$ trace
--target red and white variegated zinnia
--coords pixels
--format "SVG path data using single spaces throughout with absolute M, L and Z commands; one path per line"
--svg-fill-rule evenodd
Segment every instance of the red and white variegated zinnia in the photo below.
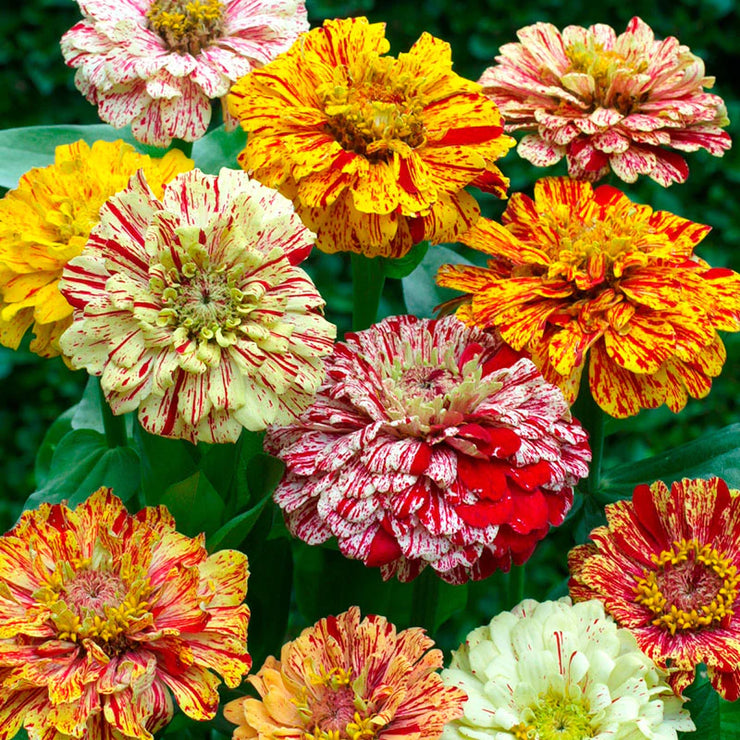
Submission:
M 301 223 L 286 198 L 252 180 L 243 172 L 224 170 L 216 177 L 194 170 L 171 181 L 160 200 L 152 192 L 140 171 L 127 187 L 102 207 L 100 220 L 82 254 L 67 264 L 59 287 L 75 310 L 73 323 L 59 341 L 73 364 L 101 377 L 101 388 L 116 415 L 139 409 L 139 419 L 146 430 L 162 436 L 214 442 L 236 441 L 243 427 L 259 431 L 272 422 L 287 422 L 307 407 L 323 380 L 323 356 L 331 352 L 336 329 L 320 313 L 324 302 L 306 273 L 297 266 L 310 252 L 314 236 Z
M 144 740 L 166 725 L 173 716 L 173 699 L 188 716 L 201 720 L 213 718 L 218 706 L 219 673 L 230 687 L 237 687 L 252 664 L 246 649 L 249 610 L 243 602 L 247 591 L 247 557 L 231 549 L 207 555 L 203 537 L 189 538 L 176 531 L 174 520 L 165 507 L 148 507 L 131 516 L 109 489 L 102 488 L 73 510 L 63 504 L 45 505 L 25 512 L 16 526 L 0 539 L 0 740 L 11 740 L 23 726 L 31 739 Z
M 398 315 L 346 338 L 327 361 L 327 378 L 313 405 L 288 427 L 269 427 L 264 449 L 284 460 L 288 468 L 274 495 L 292 533 L 313 545 L 335 536 L 344 555 L 381 568 L 383 577 L 411 581 L 429 564 L 446 582 L 457 583 L 488 577 L 493 570 L 524 562 L 551 525 L 560 525 L 572 502 L 572 485 L 587 474 L 590 455 L 585 431 L 571 417 L 562 392 L 544 380 L 531 361 L 511 351 L 496 335 L 468 328 L 453 316 L 429 321 Z
M 487 95 L 500 107 L 508 131 L 532 131 L 521 140 L 517 152 L 536 166 L 549 166 L 567 157 L 569 175 L 574 178 L 595 181 L 612 171 L 621 179 L 631 183 L 644 174 L 665 186 L 686 180 L 689 168 L 680 153 L 704 149 L 719 157 L 732 145 L 729 135 L 721 129 L 729 123 L 722 98 L 704 91 L 714 85 L 714 78 L 705 76 L 704 62 L 673 37 L 657 41 L 651 28 L 635 16 L 620 36 L 608 25 L 597 24 L 587 28 L 569 25 L 561 32 L 550 23 L 538 23 L 518 30 L 519 43 L 504 44 L 494 66 L 487 69 L 479 81 Z
M 231 85 L 240 77 L 265 64 L 287 49 L 300 34 L 309 29 L 303 0 L 93 0 L 77 0 L 84 18 L 62 37 L 61 48 L 67 65 L 77 69 L 75 84 L 88 100 L 97 107 L 101 119 L 119 128 L 131 123 L 133 136 L 144 143 L 162 147 L 169 146 L 173 138 L 194 141 L 205 134 L 211 119 L 211 100 L 220 99 L 224 104 Z M 234 128 L 235 120 L 222 105 L 227 127 Z

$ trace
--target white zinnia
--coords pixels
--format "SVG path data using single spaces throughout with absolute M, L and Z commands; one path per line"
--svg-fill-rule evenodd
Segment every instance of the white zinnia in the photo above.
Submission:
M 666 682 L 666 676 L 638 647 L 632 633 L 620 627 L 605 613 L 601 602 L 594 600 L 573 604 L 567 597 L 558 601 L 538 602 L 526 599 L 511 611 L 499 614 L 488 625 L 473 630 L 452 658 L 451 667 L 442 673 L 445 683 L 462 688 L 469 696 L 463 716 L 447 725 L 441 740 L 582 740 L 586 738 L 675 740 L 678 731 L 690 731 L 696 729 L 689 715 Z

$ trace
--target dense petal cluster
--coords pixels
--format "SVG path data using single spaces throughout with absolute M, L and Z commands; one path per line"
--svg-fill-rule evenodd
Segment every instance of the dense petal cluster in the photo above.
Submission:
M 452 241 L 479 217 L 479 209 L 474 199 L 462 189 L 471 184 L 503 197 L 508 183 L 494 164 L 515 143 L 504 134 L 497 107 L 482 94 L 480 86 L 453 73 L 450 45 L 425 32 L 406 54 L 387 56 L 389 45 L 384 35 L 384 24 L 369 24 L 364 17 L 329 21 L 302 36 L 291 49 L 266 66 L 237 81 L 229 98 L 231 110 L 250 135 L 239 161 L 256 179 L 288 196 L 306 225 L 317 233 L 317 245 L 326 252 L 351 251 L 373 256 L 400 257 L 421 240 Z
M 549 166 L 566 156 L 570 177 L 594 181 L 612 171 L 624 181 L 633 182 L 643 174 L 665 186 L 687 180 L 687 162 L 675 151 L 688 152 L 704 149 L 719 157 L 732 145 L 729 135 L 721 129 L 729 123 L 722 98 L 704 91 L 714 85 L 714 77 L 705 77 L 704 64 L 673 36 L 659 42 L 648 25 L 635 16 L 619 37 L 609 25 L 597 24 L 588 28 L 569 26 L 561 32 L 550 23 L 536 23 L 517 32 L 520 42 L 503 45 L 497 64 L 484 72 L 480 80 L 485 92 L 497 103 L 506 121 L 506 129 L 530 131 L 519 143 L 518 154 L 537 166 Z
M 676 740 L 677 732 L 695 730 L 688 713 L 666 683 L 665 673 L 640 651 L 631 632 L 617 627 L 598 601 L 573 604 L 567 598 L 552 602 L 524 601 L 511 611 L 498 614 L 488 625 L 473 630 L 452 657 L 451 666 L 441 674 L 446 685 L 461 687 L 468 695 L 463 716 L 447 725 L 441 740 L 474 740 L 482 738 L 493 740 L 626 740 L 640 737 L 655 740 Z
M 127 187 L 102 207 L 100 224 L 93 230 L 86 250 L 66 266 L 60 289 L 75 309 L 74 322 L 60 340 L 73 364 L 101 377 L 101 386 L 115 414 L 138 410 L 143 427 L 157 435 L 213 442 L 236 441 L 243 427 L 258 431 L 271 422 L 285 422 L 307 407 L 324 377 L 322 356 L 331 352 L 336 329 L 320 315 L 324 303 L 306 273 L 296 266 L 311 251 L 313 235 L 303 226 L 287 200 L 237 171 L 222 170 L 218 177 L 195 170 L 172 180 L 160 201 L 139 172 Z
M 285 461 L 287 470 L 275 493 L 275 501 L 284 511 L 290 531 L 312 545 L 335 536 L 344 555 L 382 569 L 383 577 L 411 581 L 428 564 L 447 582 L 460 583 L 524 562 L 551 526 L 561 524 L 572 502 L 572 485 L 587 474 L 590 455 L 585 431 L 572 419 L 561 391 L 544 380 L 531 361 L 515 354 L 495 335 L 468 328 L 453 316 L 434 321 L 403 316 L 391 317 L 365 331 L 348 335 L 327 361 L 327 378 L 313 405 L 291 426 L 269 428 L 264 449 Z
M 227 127 L 236 125 L 226 109 L 225 100 L 230 87 L 239 77 L 264 64 L 289 47 L 300 33 L 309 29 L 303 0 L 105 0 L 77 0 L 84 18 L 63 36 L 60 44 L 67 65 L 77 69 L 75 83 L 88 101 L 97 106 L 100 118 L 116 127 L 131 125 L 133 134 L 139 141 L 156 146 L 168 146 L 173 138 L 192 142 L 205 134 L 211 118 L 211 100 L 221 98 Z
M 103 488 L 73 510 L 64 505 L 42 504 L 38 510 L 26 511 L 14 528 L 0 539 L 0 739 L 9 740 L 24 726 L 30 738 L 148 740 L 173 717 L 173 699 L 188 716 L 202 720 L 214 717 L 218 704 L 219 673 L 230 687 L 237 687 L 252 663 L 245 649 L 249 611 L 244 603 L 248 573 L 246 556 L 230 549 L 207 555 L 203 537 L 191 539 L 176 532 L 174 520 L 164 507 L 147 508 L 130 517 L 119 499 Z
M 684 479 L 668 487 L 660 481 L 636 487 L 631 501 L 620 501 L 606 507 L 607 525 L 591 531 L 592 543 L 576 547 L 568 556 L 571 574 L 570 589 L 574 600 L 598 598 L 620 625 L 631 630 L 640 646 L 658 665 L 671 668 L 670 682 L 679 694 L 692 683 L 696 665 L 706 664 L 712 685 L 726 700 L 738 700 L 740 694 L 740 490 L 730 490 L 722 479 L 712 478 L 708 480 Z
M 383 617 L 371 615 L 360 621 L 359 608 L 351 607 L 347 612 L 322 619 L 283 647 L 280 661 L 270 656 L 257 674 L 249 678 L 261 699 L 247 697 L 230 702 L 225 708 L 225 718 L 238 725 L 233 734 L 234 740 L 397 740 L 404 738 L 419 740 L 437 740 L 446 722 L 460 716 L 465 694 L 458 689 L 444 686 L 436 671 L 442 667 L 442 654 L 419 627 L 400 632 Z
M 594 399 L 610 415 L 623 418 L 665 403 L 675 412 L 685 407 L 688 396 L 702 398 L 710 391 L 712 379 L 720 373 L 727 354 L 716 330 L 740 331 L 740 276 L 729 269 L 712 268 L 692 252 L 711 228 L 631 201 L 622 192 L 606 185 L 593 190 L 590 184 L 562 178 L 545 178 L 536 184 L 534 200 L 522 194 L 513 195 L 502 219 L 502 225 L 482 218 L 461 240 L 492 257 L 486 267 L 444 265 L 439 271 L 438 284 L 468 293 L 457 313 L 464 322 L 483 328 L 497 328 L 512 348 L 529 351 L 547 379 L 560 386 L 571 402 L 577 395 L 582 371 L 589 356 L 589 384 Z
M 132 174 L 142 168 L 155 194 L 161 194 L 163 185 L 177 174 L 190 169 L 193 163 L 178 151 L 169 152 L 160 160 L 136 152 L 128 143 L 97 141 L 91 147 L 83 141 L 56 147 L 54 165 L 33 169 L 21 177 L 17 188 L 10 190 L 0 202 L 0 344 L 16 349 L 28 329 L 32 327 L 35 335 L 30 350 L 46 358 L 60 354 L 58 343 L 60 335 L 71 324 L 72 308 L 57 289 L 64 264 L 81 253 L 92 228 L 98 221 L 100 208 L 109 197 L 125 187 Z

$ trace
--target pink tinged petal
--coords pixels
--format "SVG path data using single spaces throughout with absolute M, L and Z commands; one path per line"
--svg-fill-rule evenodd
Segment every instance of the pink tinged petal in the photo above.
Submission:
M 565 147 L 549 144 L 537 135 L 531 134 L 524 137 L 517 146 L 517 153 L 524 159 L 530 162 L 536 166 L 544 167 L 552 165 L 560 161 L 565 154 Z
M 126 126 L 143 113 L 150 104 L 150 98 L 143 83 L 135 83 L 127 90 L 111 92 L 99 92 L 97 98 L 98 112 L 102 120 L 117 128 Z
M 654 171 L 656 164 L 656 157 L 651 151 L 636 147 L 632 147 L 626 151 L 614 155 L 609 159 L 612 170 L 619 178 L 629 183 L 635 182 L 640 174 L 650 174 Z

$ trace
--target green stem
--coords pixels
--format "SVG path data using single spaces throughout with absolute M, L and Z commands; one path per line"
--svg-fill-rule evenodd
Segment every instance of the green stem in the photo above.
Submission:
M 411 615 L 411 625 L 424 627 L 429 633 L 433 633 L 436 627 L 436 615 L 439 596 L 439 587 L 440 579 L 432 567 L 427 566 L 414 582 Z
M 103 423 L 106 439 L 109 447 L 114 448 L 120 446 L 127 447 L 128 439 L 126 431 L 125 417 L 114 415 L 106 400 L 101 386 L 98 380 L 98 386 L 100 397 L 100 404 Z
M 589 439 L 592 455 L 592 459 L 586 484 L 586 491 L 592 495 L 598 491 L 601 478 L 601 470 L 604 446 L 606 414 L 598 405 L 593 398 L 588 383 L 586 372 L 580 387 L 579 396 L 573 408 L 574 416 L 578 419 L 589 435 Z
M 526 570 L 524 566 L 512 565 L 508 574 L 507 587 L 508 608 L 510 609 L 519 604 L 524 598 Z
M 378 259 L 372 259 L 356 253 L 352 253 L 351 257 L 353 288 L 353 304 L 352 325 L 353 331 L 359 331 L 367 328 L 376 321 L 380 300 L 383 290 L 385 279 L 385 274 L 382 261 Z
M 187 157 L 191 157 L 192 154 L 193 142 L 189 142 L 179 139 L 174 138 L 172 141 L 170 149 L 178 149 L 182 151 Z

